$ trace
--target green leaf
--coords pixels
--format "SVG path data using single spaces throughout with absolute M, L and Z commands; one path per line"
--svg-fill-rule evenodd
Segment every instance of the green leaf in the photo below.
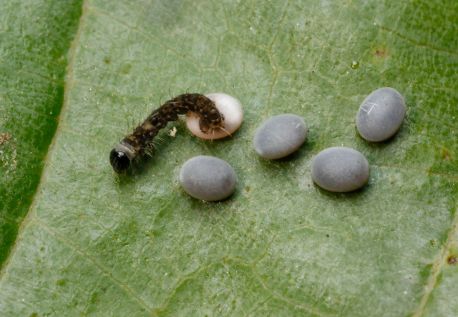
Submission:
M 17 235 L 18 226 L 29 209 L 40 178 L 44 159 L 57 125 L 58 116 L 62 106 L 67 51 L 72 37 L 78 26 L 78 19 L 81 13 L 81 1 L 48 1 L 36 0 L 18 1 L 2 1 L 0 13 L 0 264 L 4 261 Z
M 458 1 L 290 1 L 116 1 L 104 0 L 68 1 L 5 1 L 0 14 L 0 121 L 1 135 L 9 140 L 1 143 L 1 253 L 5 259 L 0 278 L 0 316 L 68 316 L 91 315 L 139 316 L 454 316 L 458 310 L 458 223 L 457 206 L 458 188 L 457 95 L 458 69 Z M 128 177 L 116 177 L 107 161 L 110 148 L 162 101 L 186 91 L 205 93 L 219 91 L 238 97 L 244 106 L 245 124 L 230 140 L 206 142 L 189 135 L 183 124 L 176 124 L 179 133 L 173 138 L 165 132 L 155 154 L 138 174 Z M 310 175 L 310 159 L 323 148 L 338 145 L 352 146 L 365 154 L 371 165 L 370 183 L 363 190 L 348 194 L 332 194 L 314 187 Z M 404 94 L 408 105 L 407 120 L 395 138 L 382 144 L 369 144 L 358 137 L 353 121 L 360 103 L 369 92 L 383 86 L 392 86 Z M 184 160 L 199 154 L 215 155 L 231 163 L 238 175 L 237 191 L 231 199 L 218 203 L 205 203 L 192 199 L 181 190 L 176 177 Z M 269 116 L 286 112 L 302 115 L 310 125 L 309 142 L 290 159 L 270 162 L 257 158 L 250 143 L 256 127 Z

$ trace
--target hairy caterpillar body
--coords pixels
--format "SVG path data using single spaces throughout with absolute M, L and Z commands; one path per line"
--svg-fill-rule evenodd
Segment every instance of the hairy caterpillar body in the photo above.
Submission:
M 120 173 L 124 172 L 129 169 L 133 161 L 142 156 L 146 153 L 152 142 L 161 129 L 166 127 L 167 123 L 178 120 L 178 116 L 191 112 L 195 113 L 200 117 L 199 126 L 202 132 L 207 133 L 218 128 L 222 128 L 224 119 L 223 115 L 217 109 L 213 101 L 201 94 L 193 93 L 180 95 L 166 102 L 161 106 L 155 110 L 129 135 L 124 138 L 114 147 L 110 153 L 110 162 L 115 172 Z

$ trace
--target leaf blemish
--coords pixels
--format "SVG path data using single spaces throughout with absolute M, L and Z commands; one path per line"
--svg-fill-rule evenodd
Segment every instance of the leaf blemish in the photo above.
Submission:
M 443 147 L 441 150 L 441 156 L 443 160 L 449 161 L 451 159 L 451 155 L 449 150 L 447 148 Z
M 450 255 L 449 257 L 448 255 L 447 262 L 449 265 L 456 265 L 458 263 L 458 259 L 457 256 L 453 255 Z
M 132 65 L 130 64 L 125 64 L 121 67 L 120 72 L 123 74 L 128 74 L 130 71 L 132 67 Z
M 11 134 L 6 132 L 4 133 L 0 133 L 0 145 L 2 145 L 10 140 L 12 136 L 11 135 Z
M 388 56 L 387 50 L 383 48 L 380 48 L 375 50 L 374 55 L 378 57 L 383 58 Z

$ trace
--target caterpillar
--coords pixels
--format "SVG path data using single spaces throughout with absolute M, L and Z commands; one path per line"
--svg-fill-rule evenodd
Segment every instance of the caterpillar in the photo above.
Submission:
M 217 109 L 213 101 L 201 94 L 195 93 L 186 93 L 167 101 L 162 105 L 151 113 L 139 126 L 134 129 L 132 133 L 123 138 L 111 151 L 109 157 L 110 163 L 116 173 L 122 173 L 128 170 L 133 162 L 147 153 L 153 140 L 157 135 L 161 129 L 165 128 L 169 122 L 178 120 L 178 116 L 186 114 L 190 112 L 196 113 L 199 117 L 199 128 L 204 133 L 208 133 L 215 129 L 223 127 L 224 116 Z

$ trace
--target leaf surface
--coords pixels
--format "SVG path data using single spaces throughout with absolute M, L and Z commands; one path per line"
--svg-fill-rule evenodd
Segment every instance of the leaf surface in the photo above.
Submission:
M 392 1 L 176 1 L 128 1 L 88 0 L 79 6 L 59 8 L 70 15 L 64 22 L 36 8 L 23 12 L 14 5 L 1 15 L 24 17 L 41 14 L 50 21 L 63 23 L 66 35 L 55 35 L 62 54 L 74 36 L 67 63 L 55 67 L 61 81 L 66 74 L 64 92 L 53 99 L 57 111 L 62 107 L 59 123 L 35 197 L 24 220 L 25 210 L 14 217 L 22 225 L 17 237 L 4 245 L 12 252 L 3 267 L 0 283 L 0 316 L 90 315 L 151 316 L 453 316 L 458 309 L 458 272 L 457 159 L 458 5 L 455 1 L 416 1 L 396 3 Z M 175 138 L 164 133 L 153 158 L 136 174 L 126 178 L 114 175 L 108 162 L 109 149 L 162 101 L 186 91 L 205 93 L 219 91 L 236 96 L 244 105 L 245 119 L 241 129 L 229 140 L 206 142 L 192 137 L 181 123 Z M 338 145 L 354 147 L 366 155 L 371 165 L 370 183 L 363 190 L 349 194 L 332 194 L 314 187 L 310 175 L 310 161 L 321 149 Z M 382 144 L 369 144 L 358 137 L 354 121 L 359 104 L 369 92 L 384 85 L 394 87 L 405 96 L 408 106 L 407 120 L 396 137 Z M 193 155 L 213 155 L 230 162 L 239 179 L 235 196 L 219 203 L 202 203 L 187 196 L 180 188 L 177 178 L 181 165 Z M 287 112 L 302 115 L 311 127 L 307 144 L 290 159 L 270 162 L 257 158 L 250 141 L 257 126 L 270 116 Z M 32 127 L 24 109 L 17 118 L 28 133 L 54 134 L 53 124 Z M 11 74 L 5 71 L 5 86 L 20 91 Z M 4 35 L 22 39 L 19 25 Z M 46 114 L 44 105 L 35 107 L 33 118 Z M 34 173 L 37 183 L 39 168 L 25 167 L 24 174 Z M 10 204 L 3 208 L 5 215 L 16 213 Z M 8 60 L 5 65 L 14 71 L 18 67 Z M 45 145 L 34 158 L 44 158 Z M 15 109 L 7 107 L 5 113 L 9 116 Z
M 31 0 L 29 1 L 1 1 L 0 20 L 0 263 L 4 262 L 16 238 L 18 228 L 24 216 L 30 208 L 39 180 L 48 147 L 55 132 L 58 118 L 62 105 L 65 70 L 67 61 L 66 54 L 72 37 L 78 26 L 78 19 L 81 13 L 81 1 L 51 1 Z

